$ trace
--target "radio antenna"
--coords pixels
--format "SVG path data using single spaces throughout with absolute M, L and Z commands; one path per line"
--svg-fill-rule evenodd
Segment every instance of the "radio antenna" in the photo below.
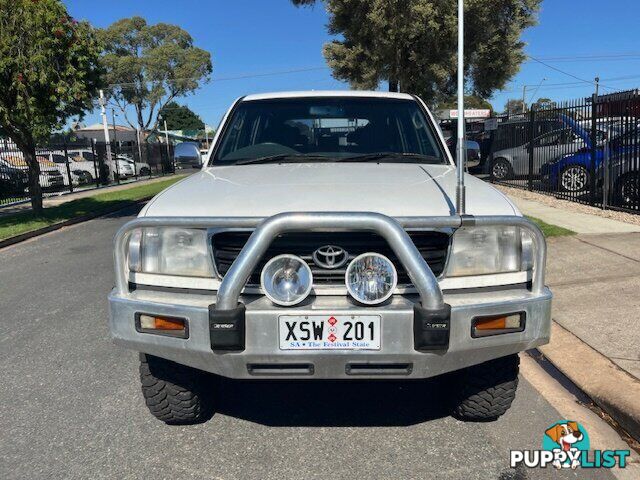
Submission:
M 466 196 L 464 180 L 466 157 L 465 123 L 464 106 L 464 0 L 458 0 L 458 80 L 458 92 L 457 107 L 458 111 L 457 120 L 457 148 L 456 148 L 457 162 L 456 211 L 458 215 L 464 215 Z

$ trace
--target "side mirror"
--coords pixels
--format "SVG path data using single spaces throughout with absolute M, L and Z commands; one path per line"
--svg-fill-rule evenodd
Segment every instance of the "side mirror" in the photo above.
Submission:
M 198 144 L 193 142 L 184 142 L 176 145 L 174 149 L 174 159 L 176 166 L 183 168 L 191 167 L 192 168 L 200 168 L 202 165 L 202 158 Z

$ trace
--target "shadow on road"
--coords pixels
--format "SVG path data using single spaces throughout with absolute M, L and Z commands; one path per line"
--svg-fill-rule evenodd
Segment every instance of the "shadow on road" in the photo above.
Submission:
M 331 381 L 271 381 L 267 382 L 220 379 L 217 412 L 226 415 L 270 426 L 324 426 L 335 427 L 358 426 L 408 426 L 448 416 L 446 398 L 438 392 L 444 391 L 440 379 L 425 381 L 352 381 L 347 382 Z

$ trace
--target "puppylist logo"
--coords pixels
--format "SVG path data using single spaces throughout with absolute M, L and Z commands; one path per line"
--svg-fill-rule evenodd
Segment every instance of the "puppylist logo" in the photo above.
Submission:
M 556 468 L 601 468 L 626 467 L 626 459 L 630 454 L 630 450 L 596 450 L 590 451 L 590 443 L 588 434 L 585 428 L 576 422 L 567 420 L 562 420 L 546 428 L 543 438 L 541 450 L 511 450 L 510 455 L 510 466 L 514 468 L 522 464 L 530 468 L 540 467 L 545 468 L 551 465 Z

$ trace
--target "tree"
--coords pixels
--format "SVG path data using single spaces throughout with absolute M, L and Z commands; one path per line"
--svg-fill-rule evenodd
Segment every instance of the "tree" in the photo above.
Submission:
M 538 100 L 531 105 L 531 108 L 537 110 L 547 109 L 552 109 L 557 108 L 557 103 L 554 101 L 550 99 L 545 97 L 546 98 L 538 98 Z
M 144 130 L 156 126 L 156 112 L 175 98 L 188 95 L 196 90 L 202 81 L 207 81 L 212 71 L 211 56 L 208 52 L 194 46 L 192 37 L 184 30 L 177 26 L 163 23 L 148 25 L 142 17 L 133 17 L 120 20 L 100 32 L 100 37 L 104 45 L 104 54 L 102 62 L 106 71 L 105 80 L 109 87 L 111 99 L 123 113 L 126 121 L 134 128 Z M 133 106 L 136 118 L 133 124 L 127 116 L 127 106 Z
M 171 130 L 200 130 L 205 128 L 204 123 L 200 117 L 186 106 L 179 105 L 175 102 L 169 102 L 160 110 L 158 116 L 161 116 L 167 123 L 167 128 Z
M 469 95 L 465 95 L 464 101 L 465 105 L 465 109 L 486 109 L 491 110 L 493 109 L 491 103 L 481 97 Z M 437 109 L 438 110 L 457 109 L 457 97 L 452 97 L 438 104 Z
M 523 113 L 525 110 L 522 99 L 509 99 L 505 104 L 504 113 L 510 114 Z
M 324 45 L 324 55 L 336 78 L 348 82 L 355 88 L 376 88 L 381 81 L 388 81 L 390 91 L 399 90 L 418 94 L 426 101 L 433 103 L 454 94 L 456 89 L 457 51 L 457 2 L 436 0 L 324 0 L 330 17 L 328 28 L 330 33 L 342 37 Z M 535 24 L 539 6 L 542 0 L 467 0 L 465 8 L 465 74 L 468 80 L 469 92 L 486 99 L 516 74 L 525 56 L 520 35 L 525 28 Z M 295 5 L 313 5 L 314 0 L 292 0 Z
M 69 117 L 82 114 L 92 106 L 100 80 L 99 56 L 100 48 L 92 27 L 87 22 L 77 22 L 70 17 L 60 0 L 0 0 L 0 130 L 10 137 L 22 153 L 28 167 L 29 189 L 33 210 L 36 215 L 42 214 L 42 193 L 39 184 L 40 167 L 36 157 L 35 148 L 38 141 L 49 137 L 52 130 L 61 128 Z

